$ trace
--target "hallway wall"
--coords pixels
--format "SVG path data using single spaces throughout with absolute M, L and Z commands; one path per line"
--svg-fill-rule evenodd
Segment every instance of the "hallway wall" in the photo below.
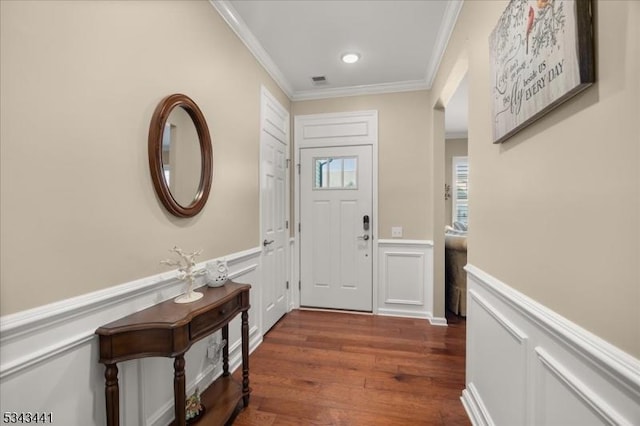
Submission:
M 261 249 L 259 235 L 259 129 L 261 85 L 289 109 L 289 100 L 207 1 L 0 1 L 0 180 L 2 201 L 0 215 L 0 304 L 0 405 L 5 412 L 51 412 L 55 425 L 105 425 L 104 365 L 98 363 L 99 346 L 95 331 L 99 326 L 182 293 L 185 287 L 173 268 L 158 263 L 172 256 L 168 250 L 176 244 L 186 251 L 203 249 L 197 268 L 223 257 L 229 262 L 231 279 L 252 284 L 249 320 L 250 349 L 261 344 Z M 213 185 L 207 205 L 195 218 L 181 219 L 169 215 L 155 195 L 149 171 L 147 142 L 150 119 L 159 100 L 172 93 L 185 93 L 199 105 L 208 123 L 213 145 Z M 173 417 L 172 359 L 151 358 L 120 363 L 121 425 L 167 425 Z M 186 388 L 190 394 L 199 386 L 202 391 L 222 370 L 207 357 L 209 344 L 222 338 L 219 331 L 192 346 L 186 355 Z M 229 345 L 231 369 L 240 365 L 240 325 L 237 317 L 230 326 Z
M 640 36 L 636 22 L 640 17 L 640 3 L 624 1 L 595 1 L 596 84 L 500 145 L 493 145 L 490 116 L 489 35 L 509 2 L 505 1 L 471 1 L 464 4 L 433 87 L 433 98 L 440 96 L 459 57 L 468 54 L 470 183 L 469 263 L 492 275 L 545 306 L 636 357 L 640 357 L 640 311 L 637 307 L 640 296 L 640 159 L 640 85 Z
M 169 270 L 158 263 L 175 244 L 188 251 L 203 249 L 201 261 L 255 247 L 259 240 L 259 135 L 260 85 L 264 85 L 287 109 L 291 103 L 208 1 L 113 2 L 109 1 L 1 1 L 0 6 L 1 180 L 1 315 L 5 315 L 106 288 Z M 147 157 L 148 128 L 154 108 L 163 97 L 173 93 L 185 93 L 201 107 L 211 132 L 214 156 L 213 185 L 208 203 L 200 214 L 190 220 L 170 216 L 157 199 L 151 181 Z
M 303 101 L 293 101 L 292 106 L 292 116 L 301 115 L 364 110 L 377 110 L 379 123 L 379 217 L 378 225 L 381 239 L 391 238 L 391 226 L 403 226 L 403 238 L 421 240 L 432 239 L 431 218 L 431 188 L 429 184 L 430 178 L 430 142 L 429 133 L 431 125 L 428 119 L 430 97 L 428 91 L 407 92 Z
M 467 341 L 466 386 L 462 400 L 474 424 L 564 425 L 569 424 L 637 424 L 640 420 L 640 310 L 636 309 L 640 298 L 640 103 L 640 44 L 640 34 L 635 23 L 640 17 L 640 3 L 623 1 L 594 1 L 596 66 L 596 83 L 501 144 L 492 144 L 488 37 L 509 2 L 505 1 L 466 1 L 463 6 L 433 88 L 432 98 L 444 103 L 459 73 L 466 73 L 469 83 L 469 131 L 470 189 L 467 280 Z

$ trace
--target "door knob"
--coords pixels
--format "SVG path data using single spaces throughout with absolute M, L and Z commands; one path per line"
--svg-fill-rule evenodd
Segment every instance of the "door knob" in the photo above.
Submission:
M 369 238 L 370 238 L 368 234 L 366 234 L 362 236 L 359 236 L 356 238 L 364 240 L 365 241 L 369 240 Z
M 266 247 L 274 242 L 274 240 L 269 240 L 265 239 L 263 242 L 263 246 Z

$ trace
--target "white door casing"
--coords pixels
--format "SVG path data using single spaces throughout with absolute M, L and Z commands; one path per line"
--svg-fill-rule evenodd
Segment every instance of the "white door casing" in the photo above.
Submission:
M 373 301 L 378 297 L 378 277 L 377 273 L 378 257 L 378 247 L 376 241 L 378 230 L 377 220 L 378 214 L 378 199 L 377 195 L 378 181 L 378 125 L 377 110 L 305 115 L 299 115 L 294 118 L 295 164 L 300 167 L 302 151 L 307 148 L 368 146 L 371 154 L 371 184 L 372 190 L 370 224 L 370 258 L 372 263 L 371 292 Z M 300 306 L 302 281 L 302 249 L 301 245 L 305 227 L 304 219 L 301 218 L 301 176 L 298 168 L 298 173 L 294 174 L 297 201 L 294 206 L 297 222 L 294 228 L 295 234 L 293 256 L 293 282 L 299 282 L 297 286 L 292 287 L 292 295 L 294 306 Z M 376 303 L 370 309 L 375 315 L 378 309 Z M 362 216 L 357 222 L 362 225 Z M 303 229 L 301 233 L 299 226 Z
M 261 243 L 262 247 L 261 274 L 262 289 L 261 294 L 262 332 L 265 333 L 286 313 L 288 305 L 287 273 L 288 247 L 288 195 L 289 197 L 287 168 L 289 149 L 289 114 L 266 89 L 262 88 L 260 136 L 261 164 L 260 168 L 261 184 Z
M 301 223 L 305 223 L 301 233 L 301 306 L 364 311 L 372 311 L 372 248 L 373 242 L 371 237 L 372 197 L 371 146 L 348 146 L 344 147 L 308 148 L 301 150 L 300 186 L 301 192 Z

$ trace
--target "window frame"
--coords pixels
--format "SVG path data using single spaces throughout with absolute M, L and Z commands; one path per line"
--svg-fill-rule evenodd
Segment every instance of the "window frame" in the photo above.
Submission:
M 451 187 L 452 195 L 452 224 L 457 221 L 468 225 L 469 213 L 469 165 L 468 156 L 454 156 L 452 159 L 452 183 Z M 466 206 L 467 216 L 465 221 L 460 221 L 458 213 L 459 208 L 458 191 L 458 164 L 466 164 L 467 168 L 466 189 L 466 200 L 465 204 Z
M 312 187 L 312 191 L 349 190 L 357 190 L 359 187 L 359 157 L 357 156 L 343 156 L 321 157 L 313 157 L 313 162 Z M 332 162 L 328 160 L 335 160 L 336 159 L 342 160 L 341 170 L 342 184 L 341 186 L 331 186 L 331 180 L 329 176 L 327 176 L 327 187 L 317 186 L 316 174 L 317 168 L 317 162 L 320 160 L 327 160 L 327 168 L 328 172 L 330 169 L 330 164 Z M 344 160 L 353 160 L 355 165 L 355 170 L 353 171 L 355 174 L 355 186 L 344 187 L 344 176 L 345 172 L 344 165 Z

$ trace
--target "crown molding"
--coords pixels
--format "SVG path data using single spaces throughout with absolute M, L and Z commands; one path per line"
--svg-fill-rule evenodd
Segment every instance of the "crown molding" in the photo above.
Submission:
M 424 80 L 412 80 L 406 81 L 368 85 L 341 87 L 313 90 L 296 91 L 290 99 L 294 101 L 322 99 L 353 96 L 379 94 L 423 90 L 428 90 L 429 88 Z
M 292 86 L 278 67 L 253 34 L 232 5 L 225 0 L 209 0 L 210 3 L 222 17 L 228 25 L 245 45 L 262 66 L 273 79 L 283 92 L 291 99 L 294 92 Z
M 464 0 L 450 0 L 447 4 L 443 20 L 439 29 L 433 55 L 426 72 L 425 79 L 357 86 L 341 87 L 312 90 L 295 91 L 290 83 L 230 3 L 226 0 L 208 0 L 211 4 L 281 89 L 293 101 L 321 99 L 365 95 L 424 90 L 430 89 L 451 35 Z
M 455 25 L 464 0 L 449 0 L 447 4 L 442 22 L 438 31 L 438 35 L 434 47 L 434 52 L 432 56 L 425 75 L 425 83 L 430 90 L 440 65 L 442 59 Z

